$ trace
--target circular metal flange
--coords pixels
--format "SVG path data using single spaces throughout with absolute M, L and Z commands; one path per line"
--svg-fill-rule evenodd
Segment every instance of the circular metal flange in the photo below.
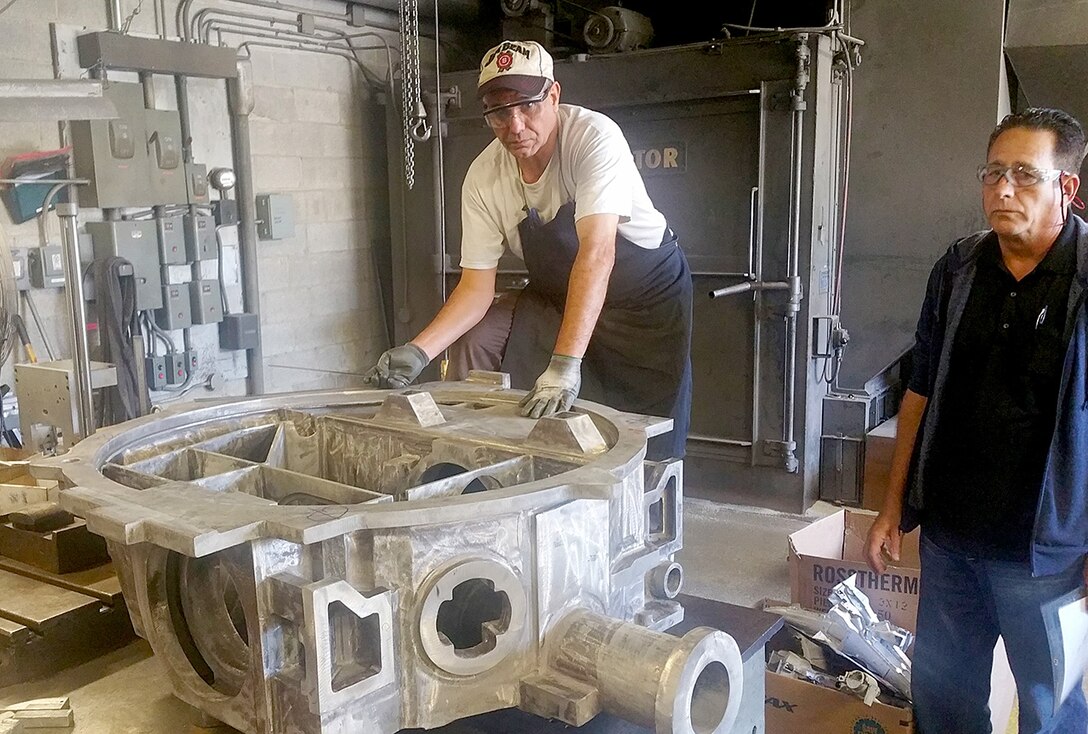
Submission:
M 657 734 L 727 734 L 731 732 L 738 716 L 741 699 L 743 675 L 743 663 L 739 649 L 734 639 L 724 632 L 706 627 L 698 627 L 688 632 L 682 639 L 684 645 L 674 653 L 667 666 L 669 670 L 658 689 L 655 705 Z
M 432 574 L 433 581 L 424 585 L 428 590 L 420 607 L 419 632 L 422 645 L 429 660 L 437 667 L 453 675 L 464 676 L 476 675 L 492 669 L 517 649 L 525 626 L 526 596 L 522 583 L 512 570 L 494 560 L 474 559 L 455 563 Z M 495 595 L 499 612 L 493 620 L 480 620 L 480 643 L 467 648 L 451 638 L 450 623 L 439 619 L 443 605 L 460 603 L 457 598 L 461 589 L 467 594 L 475 590 Z M 482 606 L 477 597 L 471 606 L 478 609 Z

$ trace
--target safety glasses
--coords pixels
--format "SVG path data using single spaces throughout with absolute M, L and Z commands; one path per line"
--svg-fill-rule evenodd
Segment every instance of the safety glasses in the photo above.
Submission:
M 539 94 L 529 98 L 519 100 L 490 108 L 484 111 L 484 118 L 492 128 L 498 129 L 508 126 L 513 120 L 515 116 L 520 114 L 523 118 L 532 119 L 538 116 L 545 106 L 540 104 L 548 97 L 552 84 L 548 83 Z
M 997 184 L 1003 178 L 1016 187 L 1025 187 L 1032 186 L 1038 183 L 1053 181 L 1066 172 L 1060 169 L 1040 169 L 1023 165 L 1005 166 L 997 164 L 982 164 L 977 170 L 978 180 L 985 185 L 991 186 Z

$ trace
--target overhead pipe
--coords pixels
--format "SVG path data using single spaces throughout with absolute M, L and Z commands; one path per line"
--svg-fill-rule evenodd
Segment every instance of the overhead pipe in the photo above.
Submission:
M 111 31 L 121 31 L 124 18 L 121 6 L 121 0 L 108 0 L 107 5 L 107 15 L 108 29 Z
M 341 46 L 339 41 L 334 39 L 322 40 L 293 34 L 286 36 L 280 31 L 261 31 L 257 30 L 233 31 L 229 27 L 221 29 L 215 23 L 212 30 L 238 33 L 248 39 L 239 45 L 239 50 L 250 46 L 321 52 L 343 57 L 356 63 L 361 72 L 371 86 L 385 90 L 389 87 L 388 79 L 391 78 L 392 68 L 391 50 L 386 43 L 381 46 L 355 46 L 350 44 L 350 40 L 345 39 L 346 45 Z M 363 63 L 356 52 L 382 49 L 386 50 L 386 61 L 389 72 L 386 79 L 380 78 Z M 282 44 L 251 42 L 252 38 L 282 41 Z M 365 33 L 353 37 L 367 36 L 376 34 Z
M 254 107 L 247 63 L 239 62 L 239 76 L 226 80 L 232 142 L 232 157 L 237 180 L 239 215 L 239 249 L 242 278 L 243 310 L 260 320 L 260 298 L 256 222 L 257 218 L 253 175 L 249 115 Z M 260 395 L 265 393 L 262 334 L 258 327 L 256 346 L 247 350 L 247 392 L 251 395 Z
M 353 13 L 352 8 L 345 4 L 343 13 L 336 13 L 269 0 L 225 0 L 234 3 L 297 15 L 306 15 L 340 22 L 352 26 Z M 363 25 L 394 31 L 399 30 L 399 13 L 391 9 L 370 3 L 354 3 L 364 9 Z M 176 11 L 177 32 L 182 39 L 190 41 L 196 40 L 191 30 L 190 11 L 194 0 L 181 0 Z M 424 26 L 424 30 L 434 32 L 433 22 Z

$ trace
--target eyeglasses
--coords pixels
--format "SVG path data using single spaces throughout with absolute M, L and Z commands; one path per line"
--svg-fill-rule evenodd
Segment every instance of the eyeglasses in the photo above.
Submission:
M 997 164 L 984 164 L 978 167 L 977 174 L 978 180 L 985 185 L 997 185 L 1003 177 L 1014 187 L 1025 187 L 1032 186 L 1038 183 L 1053 181 L 1066 172 L 1060 169 L 1039 169 L 1023 165 L 1005 166 Z
M 513 121 L 515 114 L 520 114 L 523 118 L 532 119 L 539 115 L 544 108 L 540 103 L 547 98 L 552 84 L 548 84 L 539 94 L 533 97 L 497 106 L 484 111 L 484 118 L 492 128 L 496 129 L 506 127 Z

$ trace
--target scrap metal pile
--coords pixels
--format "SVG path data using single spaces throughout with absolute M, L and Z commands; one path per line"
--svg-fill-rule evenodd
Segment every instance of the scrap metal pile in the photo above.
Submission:
M 829 600 L 831 608 L 823 614 L 802 609 L 798 606 L 765 606 L 765 611 L 781 615 L 798 633 L 801 654 L 788 651 L 776 651 L 769 660 L 767 668 L 771 671 L 856 695 L 869 706 L 882 694 L 907 701 L 911 699 L 910 682 L 911 662 L 906 653 L 915 638 L 912 633 L 879 618 L 864 593 L 857 588 L 854 575 L 832 588 Z
M 663 733 L 722 734 L 731 730 L 741 698 L 741 657 L 731 636 L 703 627 L 676 638 L 661 631 L 680 621 L 681 567 L 672 560 L 682 543 L 682 464 L 644 461 L 647 438 L 670 429 L 669 422 L 581 402 L 576 411 L 538 420 L 520 417 L 505 374 L 477 373 L 465 383 L 434 383 L 413 390 L 300 393 L 178 408 L 103 430 L 64 454 L 35 462 L 34 473 L 63 483 L 62 504 L 107 540 L 135 627 L 167 668 L 176 696 L 242 732 L 389 734 L 408 727 L 433 728 L 463 717 L 513 706 L 579 726 L 602 710 Z

